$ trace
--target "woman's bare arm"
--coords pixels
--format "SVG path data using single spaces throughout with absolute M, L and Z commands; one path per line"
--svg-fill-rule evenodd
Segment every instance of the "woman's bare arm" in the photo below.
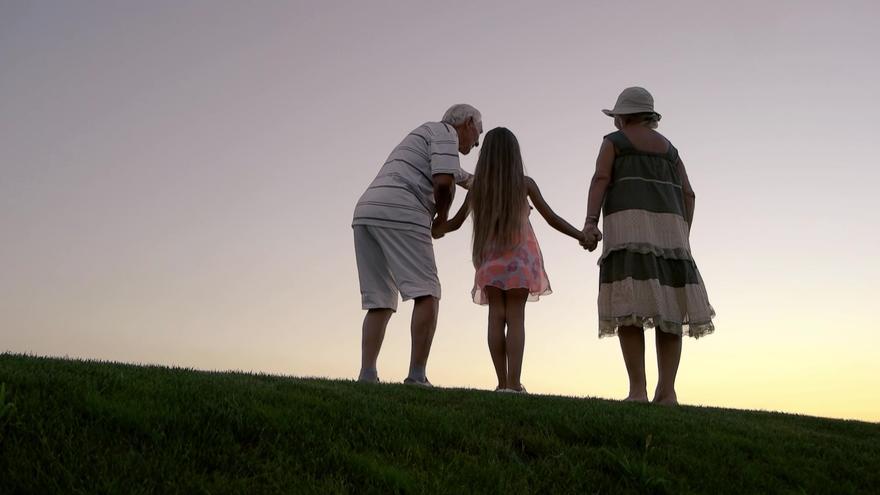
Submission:
M 529 177 L 526 177 L 528 195 L 535 207 L 547 222 L 550 226 L 562 233 L 572 237 L 579 241 L 583 240 L 582 233 L 565 220 L 556 214 L 545 201 L 535 181 Z
M 596 162 L 596 168 L 592 178 L 588 195 L 586 225 L 592 221 L 593 225 L 597 223 L 609 184 L 611 180 L 613 164 L 615 155 L 613 143 L 609 140 L 605 139 L 602 144 Z
M 685 218 L 690 231 L 693 219 L 695 206 L 695 194 L 689 181 L 683 161 L 679 158 L 677 163 L 678 173 L 682 183 L 682 191 L 684 199 L 685 213 Z
M 602 238 L 602 234 L 598 227 L 599 217 L 608 187 L 611 181 L 613 165 L 615 155 L 613 142 L 605 138 L 602 144 L 596 162 L 596 168 L 592 178 L 588 195 L 587 212 L 583 230 L 584 241 L 582 246 L 592 252 Z

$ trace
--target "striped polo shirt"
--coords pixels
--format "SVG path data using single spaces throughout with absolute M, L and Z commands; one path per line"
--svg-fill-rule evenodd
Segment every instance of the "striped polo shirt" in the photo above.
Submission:
M 435 214 L 435 207 L 432 176 L 436 174 L 452 174 L 458 183 L 465 175 L 460 167 L 457 133 L 451 125 L 439 122 L 428 122 L 413 130 L 393 150 L 375 178 L 360 198 L 354 212 L 352 225 L 368 225 L 396 229 L 430 233 L 431 222 Z

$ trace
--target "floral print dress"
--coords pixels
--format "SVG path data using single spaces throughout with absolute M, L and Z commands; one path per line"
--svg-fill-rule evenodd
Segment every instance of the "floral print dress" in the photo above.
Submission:
M 545 271 L 542 254 L 532 227 L 529 221 L 529 207 L 523 216 L 522 227 L 518 242 L 511 249 L 503 250 L 491 250 L 481 265 L 476 268 L 475 281 L 472 291 L 473 302 L 486 306 L 488 302 L 485 287 L 490 286 L 505 290 L 524 288 L 529 290 L 529 301 L 537 301 L 541 295 L 548 295 L 552 293 L 548 277 Z

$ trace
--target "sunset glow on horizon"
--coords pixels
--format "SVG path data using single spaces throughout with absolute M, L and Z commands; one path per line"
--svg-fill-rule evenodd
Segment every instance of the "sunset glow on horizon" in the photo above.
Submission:
M 361 306 L 351 230 L 352 208 L 394 146 L 415 126 L 438 119 L 452 103 L 469 102 L 482 112 L 484 130 L 504 125 L 517 135 L 527 170 L 553 209 L 576 227 L 584 223 L 588 186 L 602 137 L 614 128 L 603 113 L 627 85 L 650 89 L 662 118 L 659 129 L 679 149 L 697 196 L 691 246 L 716 314 L 714 335 L 685 341 L 676 389 L 682 404 L 766 410 L 880 422 L 880 333 L 871 326 L 880 273 L 880 223 L 874 198 L 880 172 L 874 146 L 880 72 L 876 59 L 880 3 L 756 2 L 711 5 L 701 2 L 603 4 L 502 2 L 284 2 L 253 4 L 194 1 L 38 3 L 16 0 L 0 2 L 0 264 L 0 351 L 191 367 L 355 379 L 360 365 Z M 531 393 L 619 399 L 626 395 L 627 378 L 617 339 L 597 338 L 598 259 L 533 214 L 531 218 L 554 293 L 526 307 L 526 344 L 522 380 Z M 443 294 L 427 375 L 437 386 L 493 389 L 496 381 L 486 344 L 487 309 L 471 303 L 470 221 L 434 244 Z M 392 318 L 378 363 L 381 380 L 398 383 L 407 375 L 411 302 Z M 649 395 L 656 381 L 653 329 L 646 333 Z M 472 172 L 478 153 L 460 157 L 463 168 Z M 465 196 L 458 190 L 453 212 Z

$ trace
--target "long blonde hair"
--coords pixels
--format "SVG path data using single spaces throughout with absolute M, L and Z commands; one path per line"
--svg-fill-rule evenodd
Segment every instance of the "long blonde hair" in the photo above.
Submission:
M 527 189 L 522 159 L 518 142 L 514 134 L 506 128 L 498 127 L 486 133 L 478 161 L 475 168 L 474 178 L 470 192 L 473 218 L 472 259 L 476 267 L 481 263 L 490 250 L 501 250 L 511 247 L 518 239 L 522 227 L 523 213 L 527 205 Z

